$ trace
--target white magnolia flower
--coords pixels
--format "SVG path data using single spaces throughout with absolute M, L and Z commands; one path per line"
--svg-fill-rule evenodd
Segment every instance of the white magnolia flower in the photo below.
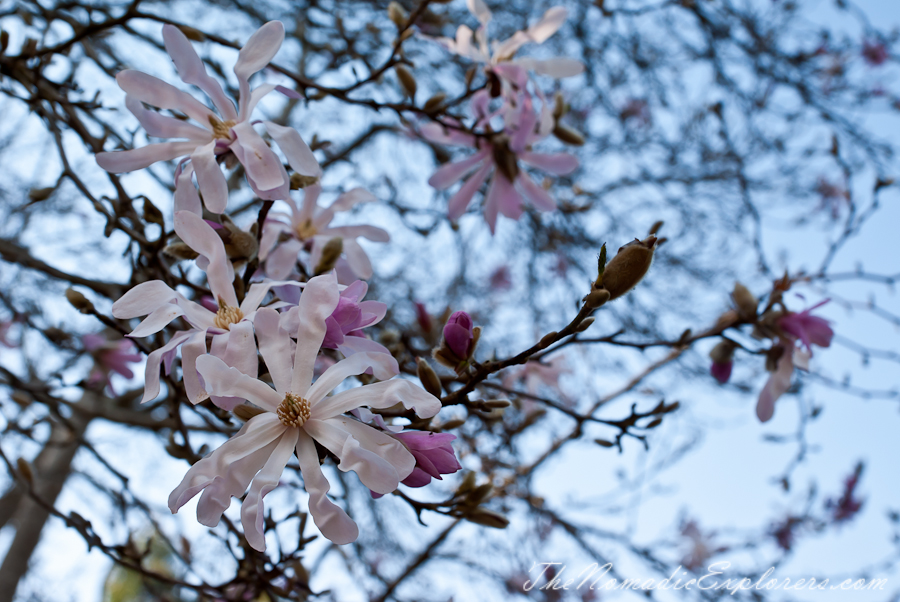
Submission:
M 212 101 L 218 114 L 192 96 L 153 76 L 134 70 L 124 70 L 116 76 L 117 83 L 126 93 L 126 105 L 151 137 L 178 139 L 131 150 L 98 153 L 96 159 L 101 168 L 114 173 L 129 172 L 144 168 L 156 162 L 189 156 L 190 162 L 181 166 L 176 174 L 175 209 L 201 213 L 200 197 L 191 181 L 195 173 L 207 210 L 221 214 L 227 206 L 227 181 L 218 163 L 230 153 L 244 166 L 249 183 L 258 197 L 269 200 L 288 198 L 289 178 L 282 162 L 254 128 L 250 118 L 255 107 L 262 98 L 277 88 L 275 84 L 264 84 L 251 91 L 248 78 L 268 65 L 283 43 L 285 32 L 282 22 L 270 21 L 256 31 L 241 50 L 233 70 L 239 83 L 240 94 L 237 108 L 225 94 L 219 82 L 210 76 L 190 42 L 178 28 L 169 24 L 162 27 L 165 46 L 183 82 L 198 86 Z M 292 169 L 303 175 L 319 177 L 321 170 L 312 152 L 295 129 L 263 120 L 268 133 L 284 153 Z M 184 114 L 197 125 L 144 108 L 143 104 Z
M 524 86 L 528 71 L 557 78 L 572 77 L 584 71 L 584 65 L 578 60 L 562 57 L 540 60 L 527 57 L 513 59 L 516 52 L 524 45 L 530 43 L 541 44 L 553 35 L 567 19 L 567 10 L 562 7 L 552 7 L 538 21 L 523 31 L 518 31 L 505 41 L 489 43 L 487 29 L 493 15 L 483 0 L 467 0 L 468 8 L 481 24 L 474 33 L 467 25 L 459 25 L 455 39 L 440 37 L 434 39 L 453 52 L 477 62 L 484 63 L 487 69 L 508 80 L 517 83 L 520 87 Z
M 207 354 L 196 361 L 209 394 L 247 399 L 265 411 L 249 420 L 237 434 L 192 467 L 169 497 L 169 507 L 174 513 L 202 490 L 198 506 L 198 522 L 209 527 L 216 526 L 233 497 L 239 497 L 250 487 L 240 513 L 247 540 L 254 549 L 265 551 L 263 497 L 276 486 L 286 465 L 295 451 L 309 499 L 309 511 L 324 536 L 339 545 L 356 541 L 359 531 L 352 519 L 326 496 L 330 486 L 321 469 L 315 441 L 339 458 L 339 470 L 356 472 L 365 486 L 382 495 L 392 491 L 415 470 L 415 458 L 398 439 L 343 414 L 361 407 L 387 408 L 399 403 L 422 417 L 432 417 L 442 408 L 439 400 L 406 380 L 386 380 L 328 395 L 344 380 L 371 370 L 376 378 L 385 379 L 395 375 L 387 355 L 376 353 L 358 353 L 331 366 L 313 383 L 314 363 L 327 331 L 326 321 L 339 304 L 339 286 L 333 274 L 312 278 L 300 298 L 296 353 L 291 365 L 291 336 L 279 326 L 279 314 L 271 308 L 258 309 L 254 321 L 260 349 L 274 384 L 274 388 L 227 365 L 218 358 Z

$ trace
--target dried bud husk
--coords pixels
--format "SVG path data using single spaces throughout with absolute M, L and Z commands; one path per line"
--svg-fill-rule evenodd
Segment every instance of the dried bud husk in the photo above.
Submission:
M 264 410 L 245 403 L 237 406 L 232 410 L 236 417 L 245 422 L 258 415 L 264 413 Z
M 661 417 L 655 419 L 649 423 L 643 428 L 647 429 L 652 429 L 657 427 L 661 424 L 663 419 Z
M 33 472 L 31 466 L 25 459 L 21 457 L 17 459 L 17 467 L 20 474 L 24 480 L 28 482 L 29 486 L 33 484 Z
M 320 260 L 314 271 L 316 275 L 326 273 L 332 270 L 343 252 L 343 239 L 340 237 L 333 237 L 327 242 L 323 248 Z
M 29 199 L 32 203 L 39 202 L 46 200 L 57 189 L 54 187 L 47 187 L 43 188 L 37 188 L 31 189 L 28 194 Z
M 561 124 L 557 124 L 552 131 L 553 135 L 562 142 L 570 145 L 579 146 L 583 146 L 585 142 L 585 138 L 578 132 L 572 128 Z
M 438 112 L 442 107 L 443 103 L 446 98 L 446 93 L 442 92 L 437 92 L 428 99 L 423 105 L 423 109 L 426 113 L 431 114 Z
M 494 400 L 490 400 L 483 402 L 483 406 L 489 409 L 497 409 L 509 407 L 511 404 L 509 400 L 503 399 L 498 399 Z
M 584 332 L 594 323 L 595 319 L 594 317 L 588 317 L 581 322 L 575 329 L 575 332 Z
M 478 505 L 488 497 L 493 490 L 493 486 L 489 483 L 485 483 L 473 489 L 466 497 L 465 503 L 474 507 Z
M 610 448 L 615 446 L 615 443 L 607 440 L 599 439 L 595 439 L 594 442 L 599 445 L 606 448 Z
M 163 253 L 177 260 L 192 260 L 197 258 L 199 254 L 188 246 L 185 242 L 176 242 L 166 246 L 163 250 Z
M 732 294 L 732 298 L 739 315 L 743 320 L 752 322 L 756 321 L 757 313 L 758 301 L 754 295 L 740 282 L 736 282 Z
M 561 91 L 557 91 L 554 96 L 554 100 L 553 115 L 554 119 L 558 121 L 562 117 L 563 117 L 568 110 L 568 105 L 565 100 L 564 96 Z
M 508 519 L 500 514 L 489 510 L 479 508 L 475 510 L 470 514 L 466 516 L 466 519 L 474 523 L 493 528 L 502 529 L 508 527 L 509 523 Z
M 656 236 L 650 236 L 642 241 L 637 239 L 620 248 L 616 256 L 606 265 L 602 275 L 597 281 L 610 295 L 610 300 L 616 299 L 633 289 L 642 279 L 646 274 L 651 264 L 657 240 Z
M 65 296 L 71 305 L 80 312 L 84 314 L 90 314 L 94 312 L 94 306 L 90 300 L 89 300 L 81 293 L 72 288 L 68 288 L 65 292 Z
M 408 20 L 408 13 L 397 1 L 391 1 L 388 6 L 388 15 L 391 21 L 395 24 L 398 29 L 402 29 L 406 27 Z
M 151 202 L 147 199 L 145 199 L 143 205 L 143 218 L 146 223 L 154 223 L 164 228 L 164 220 L 162 212 Z
M 723 364 L 732 362 L 734 351 L 737 346 L 734 342 L 728 339 L 722 339 L 711 351 L 709 355 L 714 363 Z
M 218 230 L 224 242 L 227 256 L 231 259 L 236 260 L 245 260 L 250 261 L 257 256 L 259 248 L 256 232 L 257 225 L 255 222 L 248 233 L 239 228 L 227 215 L 221 214 L 221 220 L 224 230 Z
M 320 179 L 316 176 L 309 176 L 300 174 L 295 172 L 290 177 L 290 190 L 297 190 L 302 189 L 317 183 Z
M 414 99 L 417 89 L 417 83 L 413 75 L 405 66 L 399 64 L 395 66 L 395 71 L 402 86 L 405 92 L 410 99 Z
M 435 372 L 424 358 L 419 357 L 416 359 L 417 365 L 417 374 L 425 390 L 432 395 L 438 398 L 442 397 L 442 388 L 440 380 Z
M 476 480 L 476 474 L 470 470 L 466 474 L 457 491 L 458 494 L 463 494 L 474 489 Z
M 776 372 L 778 362 L 786 350 L 782 345 L 775 345 L 768 350 L 766 354 L 766 361 L 765 366 L 767 371 L 772 372 Z

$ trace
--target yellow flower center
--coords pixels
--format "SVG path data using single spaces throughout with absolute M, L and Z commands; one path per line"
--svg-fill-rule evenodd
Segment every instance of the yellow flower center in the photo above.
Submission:
M 219 308 L 214 319 L 215 326 L 224 330 L 230 330 L 230 325 L 235 324 L 243 320 L 244 315 L 240 308 L 228 306 L 220 296 L 218 302 Z
M 308 219 L 294 229 L 299 240 L 306 240 L 313 237 L 317 233 L 317 229 L 313 224 L 311 219 Z
M 231 129 L 236 123 L 235 121 L 231 120 L 223 122 L 218 119 L 215 116 L 209 115 L 209 122 L 213 130 L 213 134 L 216 139 L 220 139 L 231 140 Z
M 285 426 L 301 428 L 310 417 L 310 406 L 309 401 L 295 394 L 288 393 L 277 409 L 276 413 L 279 419 Z

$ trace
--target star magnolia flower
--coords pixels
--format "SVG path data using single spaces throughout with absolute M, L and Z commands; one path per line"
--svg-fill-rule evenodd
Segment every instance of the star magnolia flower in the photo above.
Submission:
M 323 248 L 334 237 L 342 238 L 342 256 L 336 267 L 341 281 L 350 281 L 341 273 L 349 271 L 357 278 L 366 280 L 372 277 L 373 271 L 369 258 L 356 239 L 360 237 L 377 242 L 389 242 L 390 235 L 381 228 L 367 225 L 347 226 L 329 226 L 336 213 L 350 210 L 359 203 L 372 202 L 377 200 L 372 194 L 361 188 L 355 188 L 341 195 L 327 208 L 320 207 L 317 203 L 322 188 L 318 184 L 305 187 L 302 205 L 298 206 L 291 198 L 285 197 L 292 213 L 272 212 L 264 225 L 260 248 L 260 260 L 265 262 L 265 271 L 269 277 L 279 280 L 287 278 L 295 266 L 299 252 L 304 249 L 309 250 L 308 271 L 313 272 L 321 259 Z M 290 238 L 278 245 L 279 238 L 285 234 Z
M 578 161 L 574 156 L 564 153 L 536 153 L 529 150 L 532 144 L 547 136 L 553 128 L 553 117 L 549 111 L 542 109 L 540 119 L 533 109 L 531 98 L 527 93 L 522 95 L 518 107 L 505 113 L 506 131 L 477 136 L 454 129 L 445 129 L 438 123 L 428 123 L 421 128 L 421 135 L 434 143 L 458 145 L 476 149 L 477 153 L 465 159 L 441 166 L 427 182 L 437 190 L 445 190 L 463 178 L 469 176 L 448 202 L 449 217 L 454 221 L 461 217 L 484 182 L 493 174 L 485 199 L 484 214 L 490 229 L 494 234 L 498 213 L 516 220 L 523 214 L 523 196 L 540 211 L 551 211 L 557 207 L 552 197 L 532 180 L 518 165 L 519 160 L 543 171 L 556 175 L 569 174 L 578 168 Z M 487 110 L 490 97 L 488 91 L 482 90 L 474 94 L 471 102 L 476 121 L 475 127 L 486 127 L 491 117 Z
M 493 14 L 482 0 L 467 0 L 469 11 L 482 23 L 474 33 L 466 24 L 458 27 L 455 40 L 447 37 L 433 38 L 439 43 L 452 52 L 486 65 L 486 70 L 496 74 L 503 80 L 514 83 L 519 88 L 524 87 L 528 71 L 557 78 L 564 78 L 580 74 L 584 70 L 584 66 L 580 61 L 561 57 L 544 60 L 529 58 L 512 59 L 516 52 L 524 45 L 530 43 L 541 44 L 549 38 L 560 28 L 567 18 L 567 10 L 562 7 L 554 7 L 546 11 L 538 21 L 523 31 L 518 31 L 505 41 L 498 43 L 488 44 L 487 28 Z
M 131 341 L 123 340 L 116 342 L 109 341 L 106 337 L 100 334 L 87 334 L 82 336 L 82 346 L 94 357 L 95 365 L 88 378 L 88 384 L 92 386 L 109 386 L 110 391 L 114 394 L 110 377 L 112 372 L 117 373 L 128 379 L 134 378 L 134 373 L 127 364 L 140 362 L 142 358 L 141 354 L 133 353 L 134 345 Z
M 376 378 L 389 378 L 393 375 L 385 354 L 358 353 L 330 367 L 313 383 L 314 362 L 327 332 L 326 321 L 340 303 L 337 279 L 332 274 L 311 278 L 300 300 L 296 353 L 291 365 L 291 336 L 279 326 L 279 313 L 270 308 L 259 309 L 254 320 L 261 353 L 276 388 L 231 368 L 212 354 L 198 358 L 197 365 L 210 395 L 244 397 L 265 411 L 249 420 L 238 434 L 189 469 L 180 485 L 169 495 L 169 507 L 174 513 L 194 496 L 203 491 L 198 506 L 198 522 L 215 527 L 233 497 L 240 497 L 249 485 L 250 489 L 242 504 L 241 517 L 247 541 L 255 550 L 265 550 L 263 497 L 277 485 L 284 468 L 295 451 L 309 498 L 309 511 L 323 535 L 339 545 L 357 540 L 359 529 L 346 513 L 326 496 L 330 486 L 321 469 L 315 441 L 339 458 L 338 470 L 355 471 L 364 485 L 377 493 L 389 493 L 414 471 L 416 460 L 401 442 L 343 413 L 364 406 L 384 409 L 399 403 L 424 418 L 434 416 L 441 408 L 440 401 L 407 380 L 386 380 L 328 395 L 347 378 L 372 369 Z
M 234 269 L 227 256 L 222 240 L 211 226 L 198 216 L 188 211 L 182 211 L 175 214 L 175 231 L 186 244 L 200 254 L 196 264 L 206 272 L 210 289 L 218 304 L 218 309 L 213 311 L 184 297 L 161 281 L 148 281 L 134 287 L 112 305 L 114 317 L 121 319 L 147 316 L 128 336 L 143 337 L 159 332 L 174 319 L 182 315 L 192 328 L 175 333 L 164 346 L 152 352 L 147 359 L 143 402 L 154 399 L 159 393 L 159 370 L 163 361 L 168 375 L 177 349 L 181 347 L 183 379 L 187 396 L 195 404 L 208 398 L 202 386 L 195 367 L 197 357 L 207 353 L 207 336 L 211 336 L 210 352 L 247 375 L 256 376 L 258 368 L 257 350 L 253 334 L 253 316 L 272 287 L 291 283 L 268 281 L 252 284 L 242 303 L 238 304 L 233 285 Z M 242 400 L 236 399 L 213 398 L 214 403 L 225 409 L 231 409 Z M 305 286 L 299 282 L 292 285 Z
M 212 101 L 218 114 L 190 95 L 152 76 L 133 70 L 122 71 L 116 77 L 118 85 L 126 92 L 126 105 L 151 137 L 179 139 L 130 150 L 98 153 L 96 159 L 101 168 L 114 173 L 129 172 L 147 167 L 156 162 L 188 157 L 191 161 L 176 173 L 175 209 L 201 213 L 200 197 L 191 182 L 194 172 L 207 209 L 214 213 L 223 213 L 227 204 L 227 182 L 218 164 L 229 152 L 244 166 L 249 183 L 257 196 L 269 200 L 288 198 L 289 178 L 281 161 L 254 128 L 249 118 L 260 99 L 277 88 L 272 84 L 264 84 L 251 92 L 248 78 L 267 66 L 284 41 L 284 27 L 279 21 L 270 21 L 256 31 L 241 50 L 233 70 L 238 79 L 240 92 L 238 108 L 226 96 L 220 84 L 210 76 L 190 42 L 177 27 L 168 24 L 162 28 L 165 47 L 183 81 L 198 86 Z M 263 120 L 269 134 L 285 155 L 292 169 L 303 175 L 318 176 L 321 172 L 312 152 L 294 129 Z M 147 109 L 141 103 L 182 113 L 200 126 Z
M 827 320 L 817 316 L 810 315 L 811 311 L 829 302 L 830 298 L 819 303 L 798 313 L 790 313 L 780 318 L 778 324 L 787 334 L 800 340 L 810 353 L 812 344 L 822 347 L 829 347 L 834 334 Z

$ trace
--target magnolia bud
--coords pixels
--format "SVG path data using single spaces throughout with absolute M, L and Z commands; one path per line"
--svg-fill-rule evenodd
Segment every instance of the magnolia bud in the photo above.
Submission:
M 300 174 L 295 172 L 290 177 L 290 189 L 293 190 L 303 189 L 318 182 L 319 178 L 316 176 L 309 176 Z
M 177 260 L 192 260 L 197 258 L 200 255 L 185 243 L 181 242 L 177 242 L 168 245 L 163 249 L 163 253 Z
M 314 271 L 316 275 L 326 273 L 332 270 L 343 252 L 343 239 L 340 237 L 333 237 L 327 242 L 323 248 L 320 260 Z
M 618 254 L 606 265 L 598 282 L 610 295 L 609 300 L 618 298 L 634 288 L 646 274 L 651 264 L 657 240 L 656 236 L 651 236 L 642 241 L 636 239 L 619 249 Z
M 29 200 L 33 203 L 42 201 L 47 199 L 56 189 L 55 187 L 47 187 L 43 188 L 34 188 L 30 190 L 28 194 Z
M 558 331 L 553 331 L 542 337 L 538 344 L 540 349 L 544 349 L 552 344 L 556 339 L 558 335 Z
M 398 29 L 403 29 L 406 25 L 408 21 L 408 13 L 397 1 L 391 1 L 388 6 L 388 15 L 391 21 L 396 25 Z
M 565 143 L 576 146 L 582 146 L 585 142 L 585 138 L 577 131 L 567 126 L 558 123 L 553 130 L 552 133 L 556 138 Z
M 603 289 L 594 289 L 584 299 L 585 305 L 592 309 L 596 309 L 606 303 L 611 297 L 610 291 Z
M 596 319 L 593 317 L 589 317 L 580 322 L 579 325 L 575 328 L 575 332 L 583 332 L 587 330 L 591 326 Z
M 151 202 L 147 199 L 145 199 L 143 205 L 143 218 L 148 223 L 153 223 L 159 225 L 164 228 L 165 226 L 163 215 L 161 211 Z
M 509 400 L 503 399 L 498 399 L 494 400 L 490 400 L 483 402 L 483 406 L 489 409 L 499 409 L 508 407 L 511 405 Z
M 723 339 L 713 348 L 709 355 L 714 363 L 724 364 L 732 361 L 735 348 L 737 347 L 736 343 L 728 339 Z
M 232 410 L 236 417 L 245 422 L 258 415 L 264 413 L 264 410 L 249 405 L 245 403 L 237 406 Z
M 488 510 L 479 508 L 475 510 L 470 514 L 466 516 L 466 519 L 474 523 L 498 529 L 505 529 L 509 524 L 509 520 L 498 513 Z
M 454 419 L 440 425 L 440 428 L 445 431 L 454 429 L 459 427 L 465 424 L 465 419 Z
M 757 314 L 758 301 L 752 293 L 740 282 L 736 282 L 732 293 L 732 297 L 739 315 L 742 319 L 751 322 L 756 320 Z
M 442 388 L 440 379 L 424 358 L 416 357 L 417 367 L 417 374 L 425 390 L 435 397 L 440 398 L 442 395 Z
M 397 64 L 394 68 L 400 82 L 405 92 L 410 99 L 414 99 L 417 89 L 417 83 L 413 75 L 405 66 Z
M 91 301 L 89 300 L 81 293 L 72 288 L 68 288 L 65 292 L 65 296 L 71 305 L 80 312 L 84 314 L 89 314 L 94 312 L 94 307 Z
M 446 93 L 442 92 L 437 92 L 428 99 L 423 106 L 423 110 L 428 114 L 435 113 L 441 108 L 443 103 L 446 98 Z
M 258 241 L 256 235 L 255 222 L 250 232 L 246 232 L 241 229 L 226 215 L 222 213 L 221 220 L 224 230 L 217 230 L 223 239 L 227 255 L 230 259 L 245 259 L 249 261 L 257 256 L 259 248 Z
M 206 41 L 206 36 L 200 31 L 192 27 L 185 25 L 177 25 L 178 29 L 190 40 L 201 42 Z

